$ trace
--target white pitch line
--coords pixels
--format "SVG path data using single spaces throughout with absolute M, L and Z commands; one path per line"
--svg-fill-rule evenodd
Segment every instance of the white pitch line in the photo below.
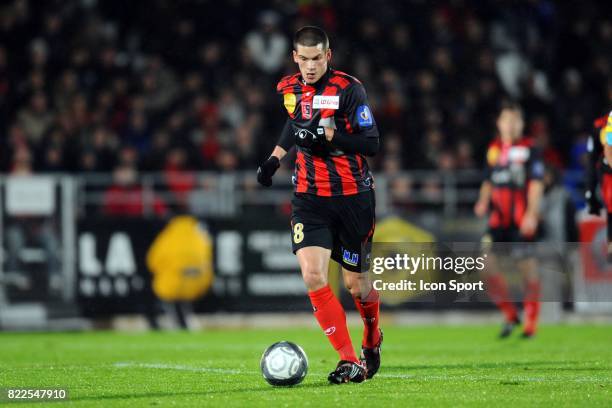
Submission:
M 610 379 L 601 379 L 582 377 L 563 379 L 554 379 L 546 377 L 497 377 L 470 375 L 449 376 L 439 375 L 428 375 L 420 376 L 413 374 L 405 374 L 381 373 L 376 375 L 377 378 L 402 379 L 413 380 L 455 381 L 459 380 L 476 381 L 524 382 L 530 382 L 537 383 L 541 382 L 582 383 L 608 383 L 612 382 Z M 157 363 L 117 362 L 113 366 L 117 368 L 137 368 L 160 369 L 186 371 L 191 372 L 242 375 L 260 375 L 258 371 L 204 367 L 196 367 L 192 366 Z M 326 376 L 328 373 L 321 373 L 311 372 L 310 375 L 321 376 Z
M 196 372 L 240 375 L 241 374 L 255 374 L 255 371 L 244 371 L 236 369 L 229 369 L 205 367 L 197 367 L 181 365 L 177 365 L 158 363 L 146 363 L 124 362 L 119 362 L 114 364 L 114 367 L 121 368 L 138 368 L 161 369 L 165 369 L 185 371 Z

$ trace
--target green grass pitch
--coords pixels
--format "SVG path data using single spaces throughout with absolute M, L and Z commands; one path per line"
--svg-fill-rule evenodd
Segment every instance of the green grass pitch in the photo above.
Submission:
M 612 328 L 608 326 L 544 326 L 536 339 L 522 340 L 516 336 L 504 341 L 495 339 L 498 327 L 490 326 L 436 327 L 386 327 L 381 370 L 375 378 L 362 384 L 328 385 L 326 375 L 336 364 L 336 356 L 319 330 L 307 329 L 212 330 L 193 333 L 124 333 L 102 332 L 70 333 L 0 333 L 0 387 L 66 387 L 69 392 L 69 404 L 76 406 L 124 407 L 150 406 L 262 406 L 267 407 L 288 406 L 372 406 L 377 408 L 387 406 L 555 406 L 612 406 Z M 275 388 L 268 385 L 259 374 L 259 357 L 267 345 L 282 339 L 294 341 L 304 348 L 310 360 L 309 374 L 301 385 L 290 388 Z M 10 405 L 42 407 L 43 403 L 20 403 Z M 354 342 L 360 338 L 360 330 L 352 330 Z

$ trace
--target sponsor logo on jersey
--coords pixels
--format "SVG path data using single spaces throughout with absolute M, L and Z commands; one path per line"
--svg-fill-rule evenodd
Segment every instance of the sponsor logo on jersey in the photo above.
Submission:
M 530 155 L 530 151 L 528 147 L 522 146 L 513 146 L 515 147 L 511 147 L 508 154 L 508 158 L 510 162 L 524 162 L 528 160 Z
M 370 109 L 367 105 L 362 105 L 357 108 L 357 115 L 358 123 L 360 127 L 370 127 L 373 125 L 373 121 L 372 116 Z
M 511 177 L 511 172 L 507 169 L 500 169 L 502 170 L 493 171 L 491 175 L 491 181 L 496 184 L 505 184 L 510 182 L 512 178 Z
M 288 93 L 283 95 L 283 102 L 284 106 L 289 114 L 291 114 L 295 111 L 296 105 L 296 95 L 292 93 Z
M 320 137 L 324 137 L 324 130 L 321 126 L 316 129 L 316 134 L 307 129 L 299 129 L 293 134 L 296 136 L 301 140 L 305 140 L 308 136 L 309 137 L 314 141 L 318 140 Z
M 339 96 L 321 95 L 315 95 L 313 101 L 313 109 L 331 109 L 335 110 L 339 109 Z
M 302 118 L 308 120 L 312 118 L 312 106 L 308 100 L 308 102 L 302 101 L 301 106 L 301 110 Z

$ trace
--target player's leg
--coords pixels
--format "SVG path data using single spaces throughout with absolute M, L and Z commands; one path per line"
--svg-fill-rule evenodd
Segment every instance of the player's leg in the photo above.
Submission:
M 359 361 L 355 352 L 346 323 L 346 317 L 344 309 L 328 284 L 328 268 L 331 250 L 321 247 L 312 246 L 298 249 L 296 253 L 302 274 L 313 309 L 313 313 L 331 344 L 338 353 L 341 360 L 355 362 Z
M 335 370 L 329 375 L 328 380 L 333 383 L 344 383 L 350 381 L 361 382 L 365 377 L 365 368 L 361 366 L 354 349 L 346 323 L 346 317 L 343 307 L 332 291 L 328 283 L 328 266 L 334 241 L 333 234 L 333 228 L 334 220 L 329 209 L 330 199 L 303 194 L 295 194 L 292 204 L 292 250 L 296 253 L 302 274 L 313 309 L 314 315 L 334 349 L 339 353 L 340 361 Z
M 373 288 L 368 278 L 369 263 L 372 239 L 375 223 L 375 203 L 373 190 L 339 199 L 334 208 L 337 214 L 338 226 L 338 235 L 332 251 L 332 258 L 341 265 L 344 283 L 354 299 L 355 303 L 364 323 L 364 332 L 362 343 L 361 361 L 368 369 L 367 378 L 371 378 L 378 371 L 380 364 L 380 344 L 382 340 L 382 335 L 378 326 L 379 320 L 379 299 L 377 291 Z
M 314 315 L 330 342 L 339 355 L 340 363 L 327 379 L 334 383 L 344 383 L 352 380 L 360 383 L 365 377 L 365 370 L 361 367 L 353 346 L 347 326 L 345 311 L 337 298 L 332 291 L 328 283 L 328 267 L 331 254 L 331 250 L 320 247 L 311 246 L 298 249 L 296 253 L 304 281 L 308 289 L 308 294 L 312 303 Z
M 607 238 L 608 242 L 607 249 L 607 259 L 609 263 L 612 263 L 612 212 L 607 212 L 607 217 L 606 221 L 607 225 Z
M 364 332 L 361 346 L 370 348 L 375 347 L 379 341 L 380 337 L 379 326 L 379 307 L 380 305 L 378 292 L 372 286 L 372 284 L 368 277 L 367 273 L 359 273 L 350 271 L 343 267 L 342 273 L 345 286 L 353 298 L 356 306 L 364 323 Z
M 612 174 L 605 172 L 602 177 L 601 190 L 603 199 L 607 214 L 607 235 L 608 243 L 607 248 L 608 262 L 612 262 Z
M 292 202 L 292 249 L 297 256 L 301 271 L 313 308 L 314 315 L 331 344 L 338 353 L 342 361 L 349 361 L 355 364 L 359 361 L 355 353 L 346 324 L 346 316 L 342 306 L 328 285 L 328 267 L 333 243 L 332 220 L 329 215 L 328 205 L 330 201 L 311 195 L 300 195 L 296 194 Z
M 381 336 L 378 327 L 378 313 L 380 304 L 377 291 L 373 288 L 368 276 L 370 254 L 372 250 L 372 238 L 374 234 L 376 205 L 374 191 L 368 191 L 358 194 L 343 198 L 340 207 L 335 210 L 339 213 L 340 226 L 338 230 L 338 240 L 334 244 L 334 249 L 331 257 L 342 266 L 342 276 L 344 280 L 344 284 L 353 297 L 355 304 L 364 323 L 364 330 L 362 346 L 371 349 L 379 345 Z
M 367 370 L 367 378 L 371 378 L 378 372 L 380 365 L 380 353 L 383 336 L 382 331 L 379 327 L 379 314 L 380 304 L 378 292 L 373 288 L 367 272 L 361 273 L 351 271 L 343 267 L 342 272 L 345 286 L 352 296 L 364 324 L 364 330 L 360 358 L 362 362 L 366 364 Z
M 536 332 L 540 308 L 540 282 L 537 269 L 537 261 L 534 256 L 530 256 L 519 261 L 518 266 L 522 276 L 524 284 L 524 298 L 523 305 L 525 322 L 523 332 L 523 337 L 528 338 L 533 336 Z
M 500 310 L 504 316 L 504 323 L 501 331 L 498 337 L 503 338 L 508 337 L 516 326 L 520 323 L 518 311 L 514 303 L 510 298 L 510 293 L 507 282 L 499 266 L 498 258 L 493 249 L 492 243 L 500 241 L 502 239 L 500 231 L 492 231 L 483 238 L 483 248 L 486 254 L 485 263 L 485 267 L 483 273 L 488 295 L 492 301 Z

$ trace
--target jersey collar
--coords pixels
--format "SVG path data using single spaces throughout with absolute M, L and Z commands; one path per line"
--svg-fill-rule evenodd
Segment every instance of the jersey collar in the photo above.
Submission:
M 318 81 L 313 84 L 307 84 L 301 75 L 301 83 L 306 86 L 310 86 L 316 89 L 320 89 L 324 83 L 325 85 L 331 75 L 332 68 L 328 67 L 327 71 L 324 74 Z

